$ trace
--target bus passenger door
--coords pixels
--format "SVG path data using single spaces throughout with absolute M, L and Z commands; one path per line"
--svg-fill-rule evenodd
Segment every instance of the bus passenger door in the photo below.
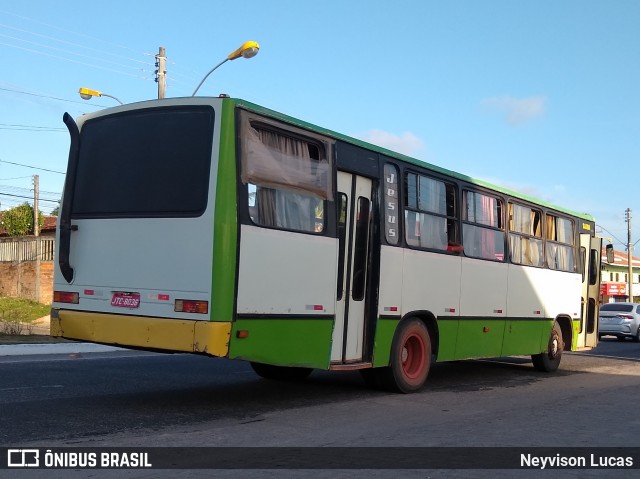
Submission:
M 371 247 L 371 216 L 372 180 L 367 178 L 338 170 L 337 176 L 338 232 L 338 260 L 336 316 L 332 341 L 331 362 L 335 364 L 362 362 L 367 306 L 366 302 L 367 296 L 368 259 Z
M 590 234 L 580 234 L 580 253 L 582 257 L 583 271 L 582 294 L 581 315 L 580 328 L 578 334 L 577 349 L 589 349 L 597 346 L 600 276 L 601 237 L 592 238 Z

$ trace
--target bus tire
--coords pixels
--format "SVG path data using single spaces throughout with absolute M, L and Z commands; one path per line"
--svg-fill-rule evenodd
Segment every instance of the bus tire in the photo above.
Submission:
M 532 361 L 535 369 L 542 372 L 553 372 L 557 370 L 559 366 L 564 348 L 564 344 L 561 330 L 558 323 L 555 321 L 550 334 L 547 351 L 539 354 L 532 355 Z
M 255 373 L 259 375 L 260 377 L 271 380 L 290 381 L 300 381 L 305 379 L 312 373 L 312 368 L 296 367 L 278 366 L 255 362 L 250 362 L 251 366 Z
M 378 371 L 378 379 L 382 387 L 404 393 L 409 393 L 417 391 L 423 387 L 428 375 L 431 363 L 431 343 L 429 333 L 424 323 L 419 318 L 413 318 L 401 322 L 396 331 L 392 345 L 390 363 L 389 367 L 371 370 Z

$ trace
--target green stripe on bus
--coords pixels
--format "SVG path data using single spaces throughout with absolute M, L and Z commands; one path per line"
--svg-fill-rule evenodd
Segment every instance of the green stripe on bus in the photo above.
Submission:
M 211 321 L 229 321 L 233 320 L 235 289 L 235 280 L 237 249 L 237 238 L 238 232 L 236 206 L 236 168 L 235 105 L 231 100 L 224 100 L 222 107 L 220 143 L 216 187 L 213 250 L 213 256 L 211 304 Z
M 307 318 L 303 319 L 261 319 L 251 320 L 239 319 L 234 322 L 230 340 L 229 359 L 240 359 L 276 365 L 307 367 L 325 369 L 329 368 L 332 332 L 334 322 L 329 320 L 315 320 Z M 246 331 L 248 335 L 244 338 L 238 338 L 238 331 Z

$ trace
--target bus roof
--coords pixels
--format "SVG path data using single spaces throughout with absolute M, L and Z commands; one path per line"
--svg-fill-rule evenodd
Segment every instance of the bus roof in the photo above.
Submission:
M 404 162 L 425 168 L 441 174 L 455 178 L 473 184 L 485 187 L 512 197 L 524 200 L 589 221 L 594 222 L 594 217 L 587 213 L 581 213 L 567 209 L 504 187 L 499 186 L 438 166 L 417 159 L 334 131 L 304 121 L 299 119 L 261 106 L 242 99 L 232 98 L 231 100 L 241 107 L 274 119 L 280 120 L 287 123 L 355 145 Z

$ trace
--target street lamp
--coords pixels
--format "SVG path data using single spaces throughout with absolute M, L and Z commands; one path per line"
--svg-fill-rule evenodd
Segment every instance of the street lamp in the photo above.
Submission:
M 259 48 L 259 44 L 254 41 L 246 41 L 243 45 L 233 52 L 228 55 L 225 59 L 211 69 L 205 76 L 193 92 L 192 97 L 196 94 L 199 89 L 211 73 L 227 61 L 230 60 L 234 60 L 240 57 L 251 58 L 258 54 Z
M 79 94 L 82 99 L 87 100 L 91 99 L 93 97 L 107 97 L 111 98 L 115 100 L 122 105 L 125 104 L 116 97 L 99 91 L 86 88 L 83 87 L 79 89 Z

